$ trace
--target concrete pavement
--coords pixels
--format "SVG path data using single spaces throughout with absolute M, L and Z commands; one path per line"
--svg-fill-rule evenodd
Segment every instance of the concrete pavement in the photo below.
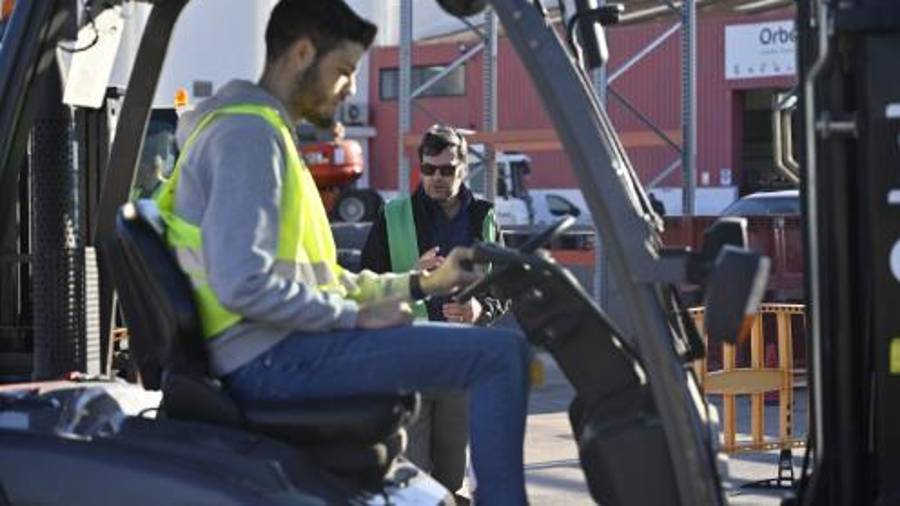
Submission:
M 561 506 L 587 505 L 594 504 L 587 490 L 585 480 L 578 461 L 577 449 L 569 426 L 567 408 L 574 394 L 561 372 L 548 355 L 541 354 L 546 373 L 545 385 L 532 391 L 529 408 L 525 446 L 525 464 L 526 482 L 531 503 L 536 506 L 546 505 Z M 734 505 L 778 505 L 784 492 L 740 489 L 740 485 L 748 482 L 776 477 L 777 471 L 778 451 L 736 454 L 728 458 L 728 476 L 723 485 L 728 503 Z M 801 391 L 796 393 L 795 434 L 806 434 L 805 392 Z M 749 433 L 749 399 L 739 399 L 737 408 L 738 432 Z M 777 407 L 767 407 L 765 428 L 768 435 L 773 436 L 777 433 Z M 799 478 L 803 449 L 793 451 L 795 476 Z M 750 436 L 740 433 L 739 438 Z

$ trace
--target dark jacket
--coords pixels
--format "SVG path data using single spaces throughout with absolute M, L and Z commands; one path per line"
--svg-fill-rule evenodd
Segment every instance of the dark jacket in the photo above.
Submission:
M 374 221 L 361 254 L 361 267 L 378 273 L 391 272 L 392 268 L 387 233 L 387 226 L 383 208 Z M 412 196 L 412 206 L 418 244 L 418 257 L 435 246 L 431 231 L 433 219 L 432 215 L 435 204 L 428 201 L 428 197 L 420 186 Z M 494 205 L 490 201 L 474 198 L 469 199 L 470 227 L 472 236 L 478 241 L 483 241 L 483 224 L 485 218 Z M 508 302 L 491 297 L 477 297 L 482 306 L 482 315 L 476 323 L 482 325 L 490 323 L 504 314 L 508 309 Z M 494 227 L 499 241 L 500 234 L 495 220 Z M 466 187 L 462 191 L 469 192 Z

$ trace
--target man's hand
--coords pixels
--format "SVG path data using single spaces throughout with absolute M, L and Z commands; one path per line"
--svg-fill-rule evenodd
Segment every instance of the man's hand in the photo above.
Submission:
M 442 256 L 438 255 L 439 250 L 439 246 L 435 246 L 423 254 L 418 260 L 415 269 L 421 271 L 431 271 L 439 267 L 446 259 Z
M 339 121 L 335 121 L 332 126 L 332 130 L 331 132 L 334 138 L 334 141 L 338 142 L 344 140 L 346 132 L 344 125 Z
M 423 274 L 420 281 L 422 290 L 428 295 L 443 295 L 453 293 L 464 287 L 469 285 L 480 279 L 482 275 L 471 269 L 471 261 L 473 257 L 473 252 L 472 248 L 455 247 L 444 260 L 439 267 L 432 272 Z M 469 263 L 469 268 L 464 268 L 463 263 Z
M 413 321 L 414 316 L 409 304 L 402 299 L 398 298 L 392 298 L 371 303 L 360 307 L 357 317 L 356 327 L 366 329 L 377 329 L 407 325 Z
M 442 307 L 442 311 L 444 316 L 449 322 L 474 323 L 478 320 L 482 312 L 482 307 L 479 301 L 474 298 L 470 298 L 466 303 L 445 303 Z

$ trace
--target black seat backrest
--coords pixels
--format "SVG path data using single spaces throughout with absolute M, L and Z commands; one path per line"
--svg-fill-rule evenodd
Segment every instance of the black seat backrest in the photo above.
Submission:
M 114 282 L 129 330 L 129 345 L 140 371 L 143 385 L 146 389 L 159 390 L 163 382 L 163 371 L 196 376 L 206 376 L 208 371 L 207 359 L 202 330 L 189 279 L 181 270 L 162 237 L 163 225 L 153 203 L 147 200 L 137 204 L 129 203 L 123 206 L 117 215 L 115 240 L 103 245 L 111 263 Z

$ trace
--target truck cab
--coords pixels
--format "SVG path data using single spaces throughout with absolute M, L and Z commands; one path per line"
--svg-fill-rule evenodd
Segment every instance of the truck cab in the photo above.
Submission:
M 531 159 L 527 155 L 519 153 L 497 153 L 496 161 L 497 169 L 497 197 L 495 201 L 495 210 L 500 227 L 530 225 L 534 223 L 534 214 L 531 204 L 531 200 L 526 183 L 527 178 L 531 171 Z
M 497 154 L 497 197 L 495 201 L 495 207 L 499 223 L 504 227 L 547 226 L 566 216 L 574 216 L 580 225 L 590 225 L 590 215 L 584 212 L 584 200 L 580 193 L 572 190 L 535 190 L 529 187 L 528 182 L 532 169 L 532 159 L 527 154 L 516 152 L 502 152 Z

